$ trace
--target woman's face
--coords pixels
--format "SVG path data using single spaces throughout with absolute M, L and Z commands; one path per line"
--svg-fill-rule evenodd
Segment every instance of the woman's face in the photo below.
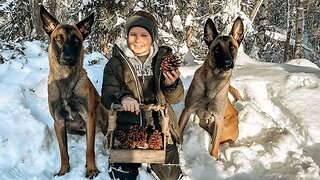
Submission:
M 151 36 L 147 30 L 141 27 L 134 27 L 132 28 L 131 28 L 128 34 L 128 46 L 133 52 L 136 56 L 145 56 L 149 54 L 152 42 L 152 40 Z

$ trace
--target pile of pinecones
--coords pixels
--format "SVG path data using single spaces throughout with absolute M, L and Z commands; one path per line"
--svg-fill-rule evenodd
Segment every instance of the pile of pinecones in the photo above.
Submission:
M 127 132 L 117 129 L 114 132 L 115 139 L 119 141 L 119 149 L 162 149 L 163 147 L 162 134 L 160 131 L 156 130 L 148 130 L 141 126 L 135 125 L 136 126 L 131 126 L 130 130 Z
M 166 71 L 174 71 L 176 70 L 181 66 L 182 62 L 180 57 L 176 54 L 172 54 L 172 55 L 167 56 L 162 62 L 160 66 L 160 69 L 165 72 Z

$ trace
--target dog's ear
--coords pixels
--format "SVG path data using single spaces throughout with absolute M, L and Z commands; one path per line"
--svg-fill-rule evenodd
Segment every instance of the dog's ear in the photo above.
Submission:
M 211 44 L 219 34 L 213 22 L 210 18 L 208 18 L 204 27 L 204 40 L 206 44 L 207 44 L 209 48 Z
M 41 5 L 40 9 L 40 13 L 41 19 L 43 23 L 43 28 L 49 36 L 50 34 L 51 36 L 51 34 L 56 27 L 59 23 L 59 21 L 54 18 L 44 7 L 44 6 Z
M 242 41 L 244 37 L 244 26 L 242 21 L 240 17 L 237 17 L 237 18 L 234 23 L 230 33 L 230 35 L 234 37 L 234 39 L 238 42 L 239 46 Z
M 80 31 L 83 37 L 84 40 L 89 34 L 90 34 L 92 25 L 93 25 L 94 19 L 94 13 L 92 13 L 92 14 L 83 20 L 76 24 L 77 27 Z

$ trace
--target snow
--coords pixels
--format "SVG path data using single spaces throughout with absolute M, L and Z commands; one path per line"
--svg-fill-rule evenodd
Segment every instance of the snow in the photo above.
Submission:
M 179 147 L 182 170 L 185 175 L 184 180 L 205 179 L 203 180 L 219 179 L 319 179 L 320 149 L 320 108 L 318 104 L 320 100 L 320 69 L 312 63 L 306 59 L 292 60 L 285 64 L 279 64 L 259 62 L 252 60 L 240 49 L 238 60 L 234 70 L 231 84 L 238 89 L 244 99 L 234 103 L 239 113 L 239 126 L 240 132 L 237 144 L 230 147 L 226 144 L 221 145 L 219 151 L 219 160 L 217 161 L 208 154 L 211 147 L 209 134 L 198 126 L 191 118 L 184 132 L 184 144 Z M 68 136 L 71 171 L 62 177 L 54 177 L 60 166 L 60 159 L 58 146 L 53 127 L 53 121 L 49 113 L 47 101 L 47 78 L 49 69 L 47 53 L 39 41 L 25 43 L 25 57 L 6 62 L 0 66 L 0 161 L 0 179 L 84 179 L 85 167 L 85 137 L 73 135 Z M 95 52 L 85 55 L 84 66 L 96 88 L 100 91 L 103 69 L 107 60 L 101 53 Z M 110 179 L 107 172 L 108 164 L 108 154 L 103 148 L 103 135 L 99 132 L 96 136 L 96 163 L 101 172 L 96 179 Z M 201 65 L 202 61 L 196 61 L 194 65 L 181 67 L 181 76 L 186 92 L 190 84 L 196 69 Z M 154 179 L 142 168 L 137 179 L 148 180 Z M 178 118 L 183 107 L 183 102 L 173 106 Z
M 179 31 L 183 31 L 184 27 L 183 28 L 182 21 L 180 15 L 175 15 L 172 20 L 172 26 L 173 26 L 175 30 Z
M 191 26 L 192 24 L 193 18 L 194 17 L 190 14 L 189 13 L 185 21 L 185 27 Z

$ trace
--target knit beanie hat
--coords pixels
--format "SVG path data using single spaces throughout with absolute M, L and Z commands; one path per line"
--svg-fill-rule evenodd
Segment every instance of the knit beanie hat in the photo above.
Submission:
M 126 20 L 126 26 L 125 24 L 127 36 L 132 27 L 137 27 L 135 26 L 141 27 L 147 30 L 149 33 L 152 39 L 152 42 L 154 42 L 157 38 L 158 31 L 157 22 L 154 16 L 150 13 L 146 11 L 144 11 L 140 10 L 136 12 L 130 17 Z

